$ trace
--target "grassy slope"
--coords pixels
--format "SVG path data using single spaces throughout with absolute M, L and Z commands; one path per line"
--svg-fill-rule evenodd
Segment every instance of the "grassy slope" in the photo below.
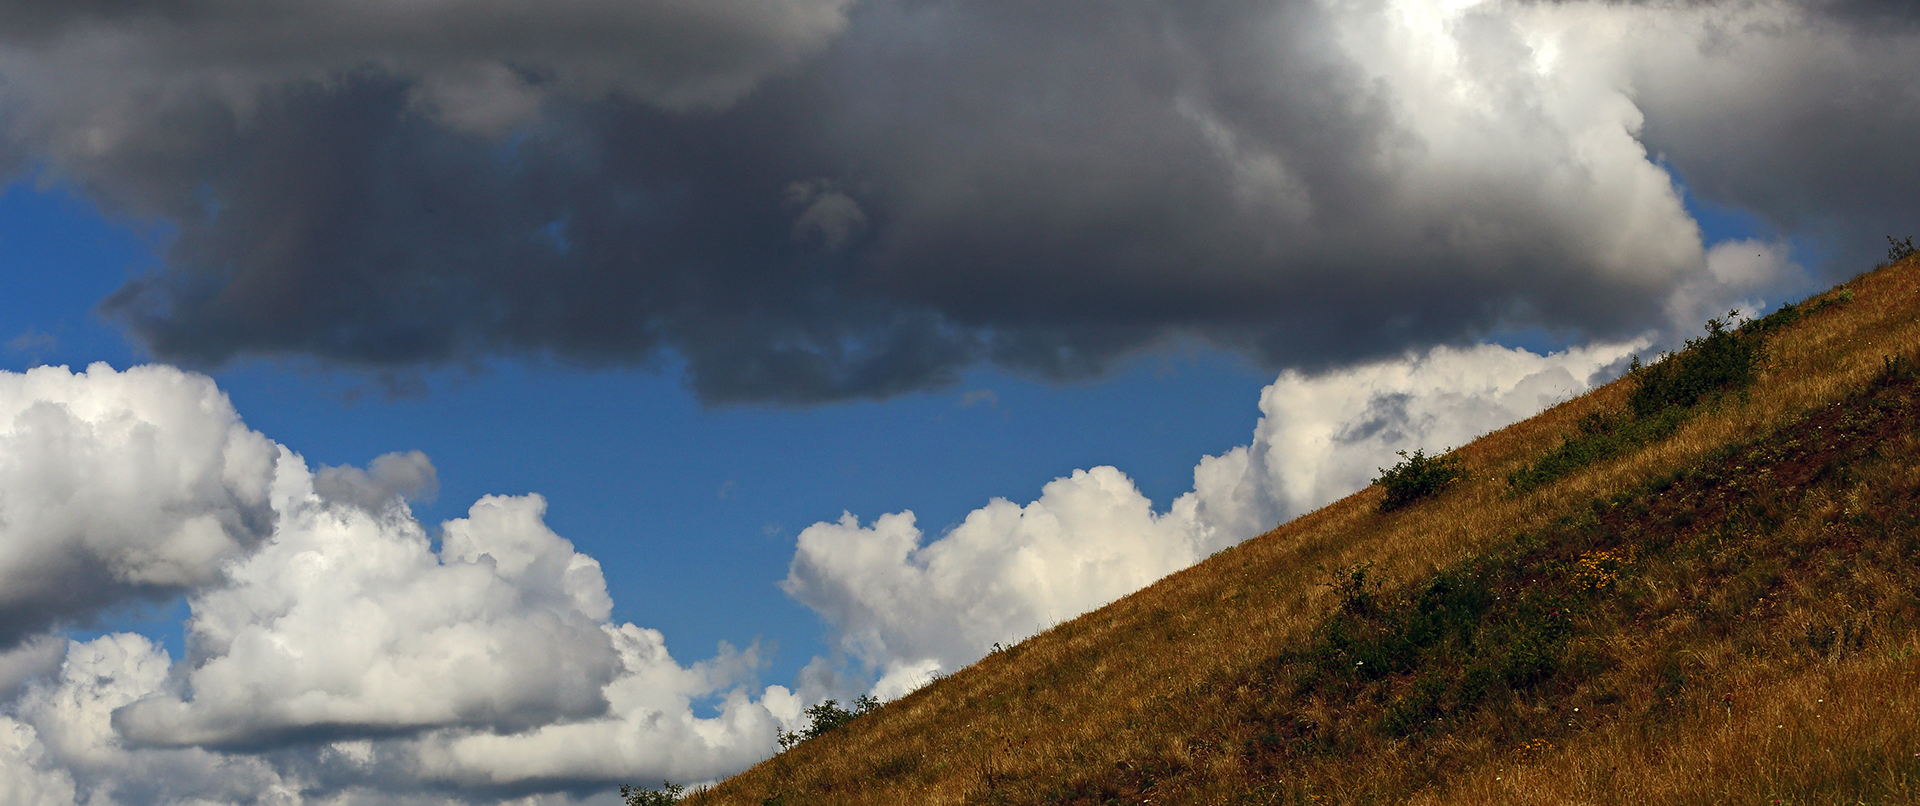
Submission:
M 1920 347 L 1920 261 L 1911 259 L 1846 283 L 1851 296 L 1772 335 L 1757 385 L 1709 406 L 1667 439 L 1515 497 L 1506 476 L 1556 447 L 1589 412 L 1620 410 L 1630 390 L 1618 382 L 1460 448 L 1471 477 L 1436 498 L 1383 516 L 1372 487 L 984 660 L 847 726 L 771 759 L 686 802 L 702 804 L 1183 803 L 1920 803 L 1920 394 L 1911 378 L 1884 376 L 1884 357 Z M 1357 567 L 1368 568 L 1365 586 L 1335 583 Z

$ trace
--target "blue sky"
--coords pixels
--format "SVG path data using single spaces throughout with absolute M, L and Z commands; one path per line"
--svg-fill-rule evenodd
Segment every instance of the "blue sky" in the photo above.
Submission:
M 1106 377 L 1078 382 L 1051 382 L 988 368 L 972 370 L 954 387 L 888 399 L 803 406 L 744 404 L 704 406 L 687 390 L 673 361 L 657 368 L 584 370 L 538 361 L 493 360 L 479 368 L 430 372 L 419 389 L 397 394 L 360 374 L 298 359 L 249 359 L 211 373 L 249 425 L 321 465 L 361 465 L 388 451 L 422 450 L 439 467 L 440 494 L 412 508 L 426 524 L 460 516 L 482 495 L 539 493 L 549 500 L 548 525 L 604 564 L 616 619 L 659 628 L 683 660 L 703 658 L 719 644 L 767 643 L 765 682 L 790 682 L 814 656 L 831 652 L 830 627 L 774 584 L 786 575 L 796 533 L 815 522 L 912 509 L 930 536 L 941 534 L 993 497 L 1027 502 L 1048 482 L 1080 469 L 1109 464 L 1124 471 L 1161 508 L 1192 488 L 1194 462 L 1248 442 L 1258 416 L 1257 396 L 1273 376 L 1240 355 L 1191 344 L 1134 356 Z M 134 274 L 154 269 L 168 236 L 165 226 L 109 219 L 69 190 L 22 180 L 0 196 L 0 263 L 12 293 L 0 333 L 13 334 L 6 368 L 105 361 L 120 368 L 153 360 L 121 327 L 99 315 L 96 304 Z M 79 636 L 134 628 L 179 652 L 184 601 L 127 607 Z M 1707 243 L 1770 235 L 1758 217 L 1686 196 Z M 1535 327 L 1492 334 L 1492 342 L 1544 353 L 1568 347 L 1565 336 Z
M 300 452 L 313 464 L 362 465 L 387 451 L 423 450 L 439 467 L 440 495 L 413 509 L 428 524 L 460 515 L 481 495 L 538 492 L 549 500 L 548 524 L 606 565 L 615 618 L 661 629 L 678 655 L 703 658 L 722 640 L 742 647 L 758 639 L 776 646 L 765 673 L 768 682 L 788 682 L 824 645 L 825 624 L 779 590 L 800 528 L 850 512 L 866 517 L 909 508 L 937 532 L 995 496 L 1027 501 L 1048 481 L 1080 468 L 1110 463 L 1131 473 L 1146 495 L 1162 505 L 1191 488 L 1193 462 L 1247 441 L 1256 418 L 1259 389 L 1273 378 L 1235 355 L 1189 348 L 1139 356 L 1112 377 L 1080 383 L 1049 383 L 978 370 L 955 388 L 889 400 L 794 407 L 746 404 L 705 408 L 685 389 L 674 369 L 587 371 L 501 360 L 479 372 L 447 371 L 430 376 L 428 394 L 396 397 L 361 377 L 292 360 L 257 360 L 212 373 L 249 426 Z M 0 197 L 0 269 L 10 290 L 0 329 L 9 338 L 50 335 L 7 350 L 6 369 L 107 362 L 120 368 L 152 359 L 94 307 L 133 273 L 153 266 L 161 229 L 108 220 L 71 192 L 20 181 Z M 136 626 L 176 646 L 183 606 L 120 613 L 94 632 Z
M 1682 4 L 1137 0 L 1079 12 L 1057 4 L 843 0 L 570 3 L 566 14 L 526 14 L 529 3 L 179 2 L 0 4 L 0 736 L 0 773 L 36 805 L 214 803 L 270 792 L 292 804 L 453 804 L 611 802 L 618 783 L 715 780 L 767 757 L 821 698 L 899 694 L 1364 486 L 1399 451 L 1453 447 L 1614 377 L 1630 357 L 1672 347 L 1731 306 L 1757 313 L 1864 270 L 1920 223 L 1916 26 L 1906 3 L 1779 0 Z

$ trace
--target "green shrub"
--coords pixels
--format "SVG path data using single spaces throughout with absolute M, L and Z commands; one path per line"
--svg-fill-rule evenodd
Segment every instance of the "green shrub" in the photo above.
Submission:
M 1788 305 L 1764 318 L 1731 328 L 1738 311 L 1730 311 L 1726 319 L 1708 319 L 1706 336 L 1688 341 L 1681 351 L 1663 355 L 1651 364 L 1642 364 L 1637 356 L 1630 362 L 1629 375 L 1635 386 L 1625 413 L 1592 413 L 1582 420 L 1578 432 L 1565 438 L 1558 448 L 1508 476 L 1508 483 L 1515 493 L 1534 489 L 1594 463 L 1622 455 L 1672 435 L 1702 401 L 1750 386 L 1756 377 L 1765 335 L 1828 306 L 1827 300 L 1811 309 Z
M 1398 691 L 1384 706 L 1378 728 L 1391 736 L 1421 734 L 1476 707 L 1490 697 L 1532 689 L 1560 673 L 1572 629 L 1569 608 L 1579 604 L 1555 591 L 1560 574 L 1536 552 L 1520 548 L 1524 541 L 1516 541 L 1505 555 L 1470 559 L 1441 570 L 1408 590 L 1382 591 L 1363 565 L 1337 571 L 1332 583 L 1337 597 L 1331 611 L 1316 629 L 1312 646 L 1297 657 L 1295 684 L 1300 693 L 1319 692 L 1335 702 Z M 1402 685 L 1381 683 L 1389 678 L 1403 678 Z
M 1436 494 L 1465 475 L 1458 458 L 1447 454 L 1431 457 L 1425 455 L 1423 449 L 1417 449 L 1410 455 L 1404 450 L 1396 453 L 1403 459 L 1393 467 L 1380 469 L 1381 475 L 1373 481 L 1387 491 L 1381 506 L 1383 512 L 1399 509 L 1419 500 Z
M 1754 337 L 1763 337 L 1775 330 L 1789 326 L 1804 318 L 1817 314 L 1829 308 L 1847 304 L 1853 301 L 1855 294 L 1851 288 L 1842 287 L 1833 292 L 1822 296 L 1816 301 L 1801 305 L 1786 302 L 1773 312 L 1760 319 L 1746 322 L 1739 329 L 1741 334 Z
M 792 732 L 778 731 L 777 740 L 783 750 L 793 747 L 803 741 L 823 735 L 861 716 L 868 714 L 879 707 L 879 701 L 870 695 L 862 695 L 854 701 L 852 710 L 843 709 L 835 699 L 828 699 L 819 704 L 806 709 L 805 713 L 809 720 L 808 727 Z
M 653 790 L 632 786 L 622 785 L 619 791 L 625 806 L 675 806 L 684 793 L 685 787 L 663 781 L 661 789 Z
M 1757 333 L 1767 333 L 1794 323 L 1812 313 L 1834 304 L 1832 298 L 1824 298 L 1810 309 L 1791 303 L 1784 303 L 1778 309 L 1759 320 L 1747 323 L 1742 329 Z
M 1663 355 L 1652 363 L 1643 365 L 1636 355 L 1628 370 L 1636 385 L 1630 403 L 1635 416 L 1648 417 L 1674 406 L 1690 408 L 1712 394 L 1749 387 L 1756 375 L 1761 345 L 1757 332 L 1728 329 L 1738 311 L 1730 311 L 1726 319 L 1709 319 L 1706 325 L 1708 334 L 1701 338 L 1688 340 L 1680 352 Z

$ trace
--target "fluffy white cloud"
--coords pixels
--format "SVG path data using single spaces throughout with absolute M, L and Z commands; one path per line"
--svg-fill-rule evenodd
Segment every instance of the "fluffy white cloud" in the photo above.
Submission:
M 1575 349 L 1547 355 L 1489 345 L 1466 349 L 1436 348 L 1423 355 L 1315 375 L 1289 371 L 1264 390 L 1253 444 L 1201 460 L 1194 473 L 1196 487 L 1159 513 L 1121 471 L 1101 466 L 1054 480 L 1027 506 L 997 498 L 945 534 L 927 542 L 910 511 L 884 515 L 865 526 L 851 512 L 838 521 L 817 523 L 803 531 L 783 589 L 835 625 L 840 647 L 879 675 L 874 692 L 896 697 L 939 672 L 972 662 L 992 644 L 1014 641 L 1118 598 L 1204 557 L 1366 485 L 1400 451 L 1454 447 L 1585 390 L 1646 342 Z
M 58 368 L 0 375 L 0 430 L 5 569 L 15 580 L 97 566 L 101 579 L 131 578 L 188 595 L 187 656 L 177 663 L 149 638 L 123 632 L 76 644 L 42 633 L 0 651 L 0 804 L 447 803 L 495 800 L 503 786 L 556 792 L 648 780 L 709 780 L 742 768 L 772 752 L 777 727 L 796 727 L 803 703 L 784 687 L 752 688 L 761 661 L 753 647 L 684 667 L 672 658 L 659 631 L 607 621 L 612 605 L 599 564 L 547 527 L 540 496 L 484 497 L 431 538 L 406 502 L 437 487 L 437 472 L 419 452 L 387 454 L 368 466 L 310 469 L 298 455 L 245 428 L 210 379 L 166 367 L 144 367 L 122 373 L 97 365 L 79 376 Z M 0 620 L 42 628 L 31 616 L 45 608 L 30 588 L 6 588 Z M 123 596 L 110 585 L 73 592 L 76 612 L 98 612 Z M 535 802 L 572 802 L 571 797 L 538 795 Z
M 981 656 L 993 642 L 1010 643 L 1124 595 L 1195 561 L 1197 548 L 1184 517 L 1158 515 L 1125 475 L 1112 467 L 1098 467 L 1046 484 L 1039 499 L 1025 506 L 1000 498 L 971 513 L 948 533 L 925 545 L 911 511 L 884 515 L 865 527 L 849 512 L 837 523 L 818 523 L 802 531 L 784 590 L 820 613 L 839 629 L 842 648 L 882 669 L 888 693 L 910 688 L 931 671 L 954 668 Z
M 738 682 L 758 663 L 752 652 L 725 652 L 714 660 L 682 668 L 667 654 L 660 633 L 628 625 L 603 627 L 620 654 L 621 676 L 604 689 L 612 707 L 604 718 L 555 724 L 512 735 L 472 729 L 437 729 L 414 737 L 302 742 L 259 753 L 131 744 L 115 726 L 117 712 L 172 687 L 168 654 L 140 635 L 116 634 L 68 646 L 59 672 L 34 684 L 0 714 L 0 804 L 270 804 L 460 804 L 507 801 L 503 787 L 562 790 L 668 778 L 681 781 L 715 780 L 769 755 L 776 727 L 797 727 L 803 703 L 781 686 L 768 687 L 756 702 Z M 717 691 L 723 691 L 716 717 L 695 717 L 693 707 Z M 577 801 L 557 792 L 510 802 L 555 805 Z
M 65 771 L 49 764 L 44 746 L 31 726 L 0 715 L 0 802 L 13 806 L 71 806 L 77 802 L 73 777 Z
M 271 441 L 246 428 L 212 380 L 164 367 L 137 367 L 121 373 L 100 363 L 77 375 L 62 367 L 40 367 L 24 373 L 0 373 L 0 649 L 58 623 L 85 620 L 132 597 L 169 595 L 219 580 L 223 564 L 251 550 L 272 528 L 267 491 L 277 458 Z
M 622 674 L 603 689 L 610 705 L 605 718 L 544 726 L 523 733 L 445 732 L 423 738 L 410 749 L 423 778 L 480 786 L 555 779 L 630 782 L 710 780 L 725 776 L 765 757 L 775 744 L 776 728 L 796 728 L 800 723 L 802 703 L 783 686 L 769 686 L 756 702 L 742 683 L 758 662 L 753 650 L 738 654 L 726 649 L 715 659 L 683 668 L 669 656 L 660 632 L 627 625 L 606 628 L 620 656 Z M 693 701 L 723 691 L 715 717 L 697 717 Z
M 405 507 L 397 503 L 375 513 L 315 497 L 304 468 L 289 455 L 275 491 L 277 527 L 270 543 L 231 570 L 232 583 L 193 597 L 185 696 L 161 695 L 130 705 L 115 718 L 121 733 L 137 742 L 182 746 L 283 742 L 287 736 L 378 734 L 463 724 L 513 731 L 563 718 L 595 717 L 607 707 L 601 689 L 616 673 L 617 658 L 601 626 L 611 607 L 598 564 L 542 525 L 542 499 L 487 497 L 474 505 L 468 518 L 447 522 L 439 553 Z
M 1388 0 L 1335 10 L 1332 37 L 1379 91 L 1401 131 L 1382 156 L 1391 166 L 1393 189 L 1384 212 L 1399 224 L 1431 230 L 1430 244 L 1467 258 L 1465 271 L 1501 271 L 1516 243 L 1537 239 L 1560 243 L 1579 264 L 1531 270 L 1589 272 L 1624 287 L 1660 288 L 1698 269 L 1701 259 L 1700 234 L 1665 169 L 1651 160 L 1639 139 L 1645 118 L 1634 102 L 1620 43 L 1647 22 L 1645 10 L 1600 3 L 1434 2 L 1430 0 Z
M 78 795 L 66 803 L 121 804 L 224 803 L 299 804 L 298 781 L 284 778 L 270 763 L 258 757 L 234 756 L 195 748 L 152 750 L 128 747 L 111 725 L 114 711 L 167 685 L 170 667 L 169 655 L 143 636 L 116 633 L 87 642 L 70 644 L 58 675 L 35 684 L 11 706 L 11 726 L 19 740 L 13 747 L 0 747 L 0 767 L 32 765 L 54 786 L 72 786 Z
M 1439 347 L 1417 357 L 1368 364 L 1312 376 L 1289 370 L 1261 392 L 1261 417 L 1251 444 L 1202 460 L 1195 470 L 1195 491 L 1175 502 L 1175 513 L 1190 502 L 1205 547 L 1212 551 L 1233 544 L 1365 486 L 1403 450 L 1425 449 L 1433 452 L 1457 446 L 1587 390 L 1597 378 L 1649 343 L 1644 341 L 1591 346 L 1546 355 L 1488 344 L 1466 349 Z
M 539 781 L 704 780 L 735 771 L 765 756 L 774 745 L 775 729 L 798 719 L 799 706 L 782 686 L 755 693 L 743 685 L 760 663 L 753 649 L 684 667 L 670 656 L 659 631 L 605 622 L 611 607 L 599 564 L 545 527 L 539 496 L 482 498 L 465 518 L 445 522 L 437 554 L 399 497 L 375 511 L 316 496 L 298 460 L 287 459 L 291 471 L 275 483 L 276 530 L 270 542 L 231 571 L 231 584 L 194 596 L 188 638 L 195 651 L 180 687 L 170 687 L 116 711 L 113 724 L 124 738 L 149 745 L 263 747 L 328 741 L 335 784 L 379 779 L 405 768 L 410 780 L 480 788 Z M 696 717 L 695 704 L 719 695 L 718 716 Z M 377 739 L 355 753 L 354 737 Z
M 0 655 L 0 766 L 20 802 L 66 798 L 101 803 L 394 801 L 487 798 L 486 793 L 656 779 L 711 780 L 770 753 L 776 729 L 797 727 L 805 703 L 841 692 L 830 667 L 817 664 L 792 689 L 754 686 L 755 648 L 682 666 L 657 631 L 606 622 L 611 606 L 599 565 L 545 526 L 540 497 L 485 497 L 439 530 L 438 546 L 406 504 L 437 486 L 433 465 L 420 453 L 391 453 L 362 468 L 319 468 L 244 427 L 210 380 L 168 368 L 94 369 L 79 375 L 56 369 L 0 377 L 13 411 L 6 499 L 16 569 L 56 568 L 84 546 L 102 572 L 189 588 L 188 656 L 177 663 L 148 639 L 122 633 L 72 645 L 38 637 Z M 1286 373 L 1264 391 L 1253 443 L 1196 466 L 1195 489 L 1160 513 L 1119 470 L 1101 466 L 1052 482 L 1028 505 L 997 499 L 929 542 L 904 511 L 863 526 L 851 516 L 804 530 L 785 589 L 841 627 L 841 647 L 882 676 L 872 689 L 891 698 L 984 652 L 1102 604 L 1364 483 L 1395 449 L 1457 444 L 1579 390 L 1629 348 L 1601 347 L 1544 356 L 1485 345 L 1313 375 Z M 173 535 L 206 518 L 217 526 L 213 551 Z M 111 590 L 88 592 L 93 611 L 117 601 Z

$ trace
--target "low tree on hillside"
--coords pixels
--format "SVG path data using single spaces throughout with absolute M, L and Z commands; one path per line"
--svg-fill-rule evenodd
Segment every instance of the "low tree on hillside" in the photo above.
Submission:
M 656 790 L 624 785 L 619 790 L 625 806 L 674 806 L 684 794 L 685 787 L 662 780 L 662 787 Z
M 807 727 L 794 732 L 778 731 L 778 741 L 782 750 L 788 749 L 803 741 L 821 736 L 877 709 L 881 703 L 871 695 L 862 695 L 854 701 L 852 710 L 842 708 L 836 699 L 828 699 L 819 704 L 806 709 L 805 713 L 809 720 Z
M 1393 467 L 1380 469 L 1381 475 L 1373 481 L 1384 488 L 1387 494 L 1380 507 L 1383 512 L 1399 509 L 1421 499 L 1435 495 L 1466 474 L 1458 458 L 1448 454 L 1428 457 L 1421 448 L 1410 454 L 1403 450 L 1396 453 L 1403 459 Z

